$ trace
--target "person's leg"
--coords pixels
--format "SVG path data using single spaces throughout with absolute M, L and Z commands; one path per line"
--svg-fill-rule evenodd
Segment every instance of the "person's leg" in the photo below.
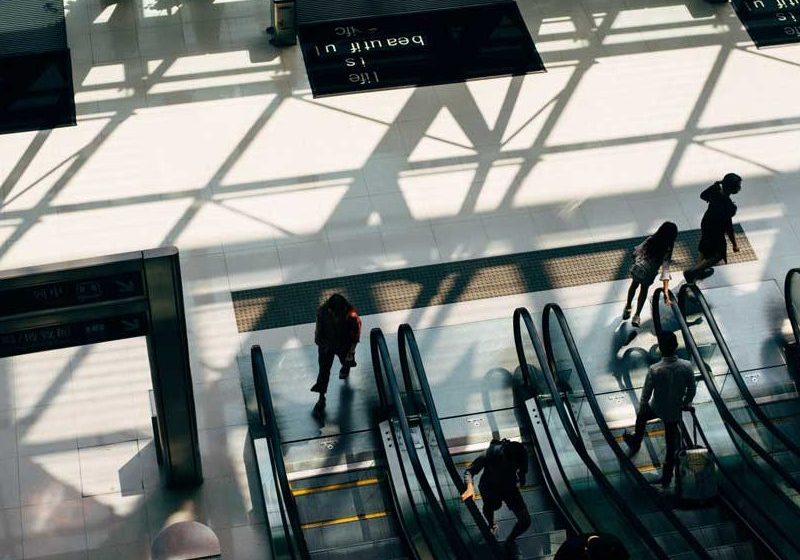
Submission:
M 506 504 L 516 517 L 517 520 L 506 540 L 507 543 L 512 543 L 531 526 L 531 517 L 519 489 L 514 489 L 516 490 L 503 498 Z
M 649 285 L 641 284 L 639 296 L 637 302 L 635 317 L 639 317 L 647 301 L 649 289 Z
M 501 507 L 502 503 L 500 499 L 496 498 L 492 492 L 485 487 L 479 487 L 479 491 L 483 502 L 482 511 L 489 527 L 494 534 L 498 530 L 495 521 L 495 512 Z
M 637 288 L 639 285 L 638 281 L 632 278 L 628 291 L 626 301 L 625 309 L 623 315 L 623 320 L 630 318 L 632 308 L 632 304 Z
M 348 350 L 337 354 L 341 366 L 339 374 L 339 379 L 347 379 L 349 375 L 350 371 L 350 367 L 347 361 Z
M 675 469 L 680 438 L 680 430 L 677 422 L 664 422 L 666 445 L 666 455 L 663 467 L 661 481 L 662 485 L 667 486 L 671 483 Z
M 632 453 L 636 453 L 640 448 L 645 432 L 647 422 L 656 417 L 652 409 L 648 403 L 643 403 L 641 406 L 636 418 L 635 430 L 633 434 L 625 433 L 623 435 L 623 439 Z
M 684 271 L 684 277 L 687 282 L 692 282 L 698 278 L 706 269 L 712 268 L 719 262 L 720 258 L 717 256 L 706 256 L 701 253 L 698 262 L 692 267 Z
M 328 387 L 332 365 L 334 360 L 335 354 L 332 350 L 321 346 L 318 349 L 318 365 L 319 367 L 317 380 L 310 390 L 319 393 L 322 397 L 326 394 Z

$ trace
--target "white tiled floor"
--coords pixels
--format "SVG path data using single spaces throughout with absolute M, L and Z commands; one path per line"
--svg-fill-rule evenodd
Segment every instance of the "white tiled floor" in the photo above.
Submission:
M 800 103 L 800 46 L 756 51 L 726 5 L 712 7 L 701 0 L 653 0 L 644 4 L 623 0 L 518 0 L 549 71 L 544 74 L 314 100 L 311 96 L 299 49 L 275 50 L 266 42 L 267 2 L 252 0 L 126 1 L 66 0 L 79 119 L 78 127 L 0 136 L 0 267 L 7 268 L 173 244 L 181 249 L 205 484 L 194 492 L 171 492 L 160 487 L 150 432 L 147 355 L 142 339 L 0 360 L 0 559 L 146 560 L 150 538 L 168 522 L 198 518 L 217 529 L 227 559 L 265 558 L 263 515 L 252 497 L 252 468 L 236 357 L 255 341 L 270 349 L 312 343 L 310 325 L 239 335 L 235 326 L 230 290 L 642 235 L 669 218 L 683 228 L 697 227 L 703 207 L 697 196 L 702 188 L 729 170 L 745 176 L 738 218 L 756 249 L 759 261 L 719 270 L 711 286 L 781 278 L 788 267 L 800 264 Z M 391 331 L 403 320 L 420 327 L 504 316 L 517 304 L 540 306 L 550 298 L 572 306 L 619 300 L 624 282 L 366 317 L 365 328 L 380 325 Z

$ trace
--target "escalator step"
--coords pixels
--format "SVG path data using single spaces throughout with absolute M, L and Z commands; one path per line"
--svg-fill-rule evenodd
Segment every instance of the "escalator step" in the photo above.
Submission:
M 362 543 L 351 546 L 318 550 L 311 553 L 312 560 L 371 560 L 375 559 L 386 560 L 398 560 L 407 558 L 402 542 L 398 537 Z
M 371 547 L 373 543 L 385 548 L 386 558 L 402 557 L 402 554 L 389 555 L 389 550 L 403 551 L 402 547 L 398 545 L 397 530 L 394 519 L 388 516 L 383 516 L 364 520 L 329 525 L 315 526 L 303 530 L 310 553 L 339 553 L 345 550 L 362 551 L 362 558 L 370 558 L 367 552 L 377 550 Z M 371 557 L 378 558 L 382 557 L 377 555 Z

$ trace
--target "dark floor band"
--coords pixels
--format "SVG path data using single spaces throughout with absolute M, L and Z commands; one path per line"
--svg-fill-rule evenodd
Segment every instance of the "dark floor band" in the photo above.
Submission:
M 326 279 L 233 292 L 232 296 L 239 333 L 314 322 L 318 305 L 334 292 L 340 292 L 355 305 L 361 315 L 367 315 L 540 291 L 625 279 L 632 263 L 632 248 L 645 238 L 640 237 L 554 249 L 536 251 Z M 682 270 L 689 267 L 695 260 L 700 231 L 693 230 L 680 233 L 673 255 L 673 279 L 678 282 Z M 729 251 L 730 264 L 756 260 L 756 256 L 740 225 L 735 227 L 740 252 Z

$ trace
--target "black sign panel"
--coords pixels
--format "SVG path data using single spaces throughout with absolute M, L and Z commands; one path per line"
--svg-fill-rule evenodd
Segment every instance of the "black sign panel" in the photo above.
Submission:
M 76 111 L 74 96 L 70 51 L 66 49 L 60 51 L 9 57 L 0 57 L 0 133 L 46 129 L 76 125 Z
M 110 302 L 133 297 L 144 297 L 144 287 L 141 272 L 131 271 L 94 278 L 83 278 L 75 280 L 49 283 L 0 291 L 0 308 L 5 316 L 89 304 Z
M 515 2 L 511 1 L 498 4 L 333 22 L 302 25 L 299 29 L 299 37 L 314 97 L 379 89 L 460 82 L 471 79 L 505 75 L 517 75 L 544 70 L 544 66 Z
M 47 326 L 0 334 L 0 357 L 7 357 L 17 355 L 82 345 L 147 335 L 148 325 L 146 313 L 141 312 L 55 325 Z
M 757 47 L 771 46 L 796 43 L 800 42 L 800 0 L 732 0 L 737 14 Z

